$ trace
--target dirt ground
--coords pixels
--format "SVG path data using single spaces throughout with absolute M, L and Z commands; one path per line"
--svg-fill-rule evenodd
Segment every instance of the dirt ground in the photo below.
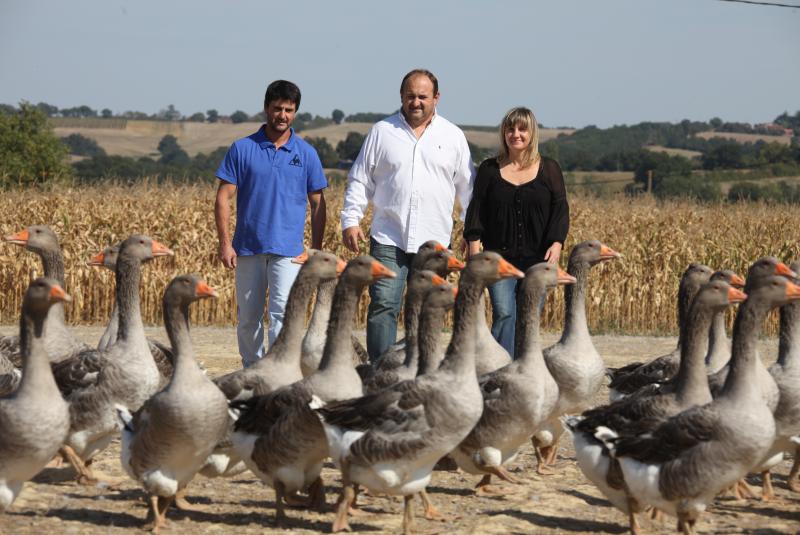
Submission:
M 505 497 L 479 497 L 472 490 L 478 478 L 458 472 L 435 471 L 428 493 L 440 511 L 446 516 L 445 521 L 429 521 L 418 515 L 416 523 L 417 532 L 426 534 L 443 533 L 625 533 L 627 517 L 612 507 L 578 470 L 569 440 L 565 437 L 561 444 L 557 464 L 557 475 L 542 477 L 533 473 L 534 460 L 531 446 L 526 447 L 511 468 L 525 482 Z M 9 511 L 0 518 L 0 534 L 62 533 L 67 534 L 110 534 L 139 532 L 146 514 L 145 494 L 137 484 L 126 477 L 119 464 L 119 444 L 117 440 L 94 462 L 96 470 L 120 483 L 113 489 L 77 486 L 71 479 L 70 469 L 48 469 L 27 485 Z M 232 479 L 208 479 L 198 476 L 188 488 L 190 501 L 205 508 L 200 512 L 169 511 L 167 534 L 261 533 L 278 531 L 274 522 L 274 492 L 248 472 Z M 775 502 L 718 500 L 697 524 L 698 533 L 748 533 L 759 534 L 800 533 L 800 495 L 790 493 L 785 482 L 791 461 L 784 461 L 772 476 L 778 497 Z M 213 377 L 240 366 L 233 328 L 193 328 L 194 351 Z M 665 353 L 674 346 L 674 338 L 597 336 L 595 344 L 610 366 Z M 353 531 L 399 533 L 402 519 L 402 498 L 366 495 L 361 500 L 365 515 L 351 519 Z M 289 509 L 286 533 L 329 532 L 333 514 Z M 330 463 L 323 471 L 328 503 L 333 504 L 341 481 Z M 663 522 L 641 519 L 644 533 L 673 533 L 676 522 L 669 517 Z M 81 327 L 76 330 L 88 343 L 98 340 L 102 327 Z M 760 353 L 774 359 L 776 340 L 765 340 Z M 148 335 L 166 341 L 162 329 L 148 328 Z M 14 326 L 0 326 L 0 334 L 14 333 Z M 599 404 L 607 398 L 605 388 L 594 400 Z M 548 344 L 556 339 L 553 334 L 544 336 Z M 751 484 L 760 485 L 760 479 L 752 478 Z

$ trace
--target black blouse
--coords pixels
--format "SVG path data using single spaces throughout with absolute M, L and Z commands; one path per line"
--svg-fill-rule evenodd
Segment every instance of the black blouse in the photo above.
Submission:
M 542 261 L 547 250 L 554 242 L 564 243 L 569 229 L 569 209 L 563 177 L 559 164 L 553 159 L 542 157 L 538 173 L 535 179 L 518 186 L 503 179 L 496 158 L 486 159 L 478 169 L 471 199 L 466 215 L 464 236 L 467 241 L 482 240 L 484 250 L 498 252 L 520 268 L 520 262 L 525 268 Z

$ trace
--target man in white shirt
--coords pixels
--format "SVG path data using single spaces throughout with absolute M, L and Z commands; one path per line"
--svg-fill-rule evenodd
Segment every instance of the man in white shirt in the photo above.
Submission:
M 367 323 L 367 350 L 372 362 L 395 342 L 398 317 L 409 268 L 418 247 L 426 241 L 433 239 L 443 244 L 450 244 L 453 224 L 452 215 L 456 194 L 460 200 L 462 220 L 470 199 L 475 171 L 466 139 L 460 128 L 435 113 L 439 99 L 438 80 L 429 70 L 417 69 L 406 74 L 401 84 L 401 111 L 373 125 L 349 173 L 341 219 L 343 242 L 353 252 L 359 252 L 359 243 L 367 240 L 359 224 L 371 200 L 375 209 L 370 234 L 370 254 L 398 274 L 396 279 L 383 279 L 369 287 L 370 301 Z

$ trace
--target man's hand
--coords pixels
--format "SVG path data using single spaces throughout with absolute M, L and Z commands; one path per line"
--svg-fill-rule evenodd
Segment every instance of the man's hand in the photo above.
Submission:
M 236 267 L 237 263 L 237 255 L 231 244 L 221 244 L 219 248 L 219 257 L 221 261 L 226 268 L 232 269 Z
M 360 226 L 358 225 L 346 228 L 342 231 L 343 243 L 349 250 L 355 253 L 359 253 L 360 247 L 358 242 L 365 242 L 366 238 Z
M 562 248 L 562 244 L 559 242 L 554 242 L 547 250 L 544 258 L 547 263 L 554 264 L 558 264 Z

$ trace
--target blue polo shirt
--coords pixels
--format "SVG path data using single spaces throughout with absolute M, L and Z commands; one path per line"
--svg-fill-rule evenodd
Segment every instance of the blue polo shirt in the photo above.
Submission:
M 257 132 L 232 144 L 216 173 L 217 178 L 237 186 L 237 206 L 236 225 L 232 245 L 238 256 L 245 256 L 268 253 L 284 256 L 296 256 L 302 252 L 308 193 L 326 188 L 328 184 L 319 158 L 314 148 L 292 131 L 289 140 L 279 149 L 266 137 L 263 126 Z

